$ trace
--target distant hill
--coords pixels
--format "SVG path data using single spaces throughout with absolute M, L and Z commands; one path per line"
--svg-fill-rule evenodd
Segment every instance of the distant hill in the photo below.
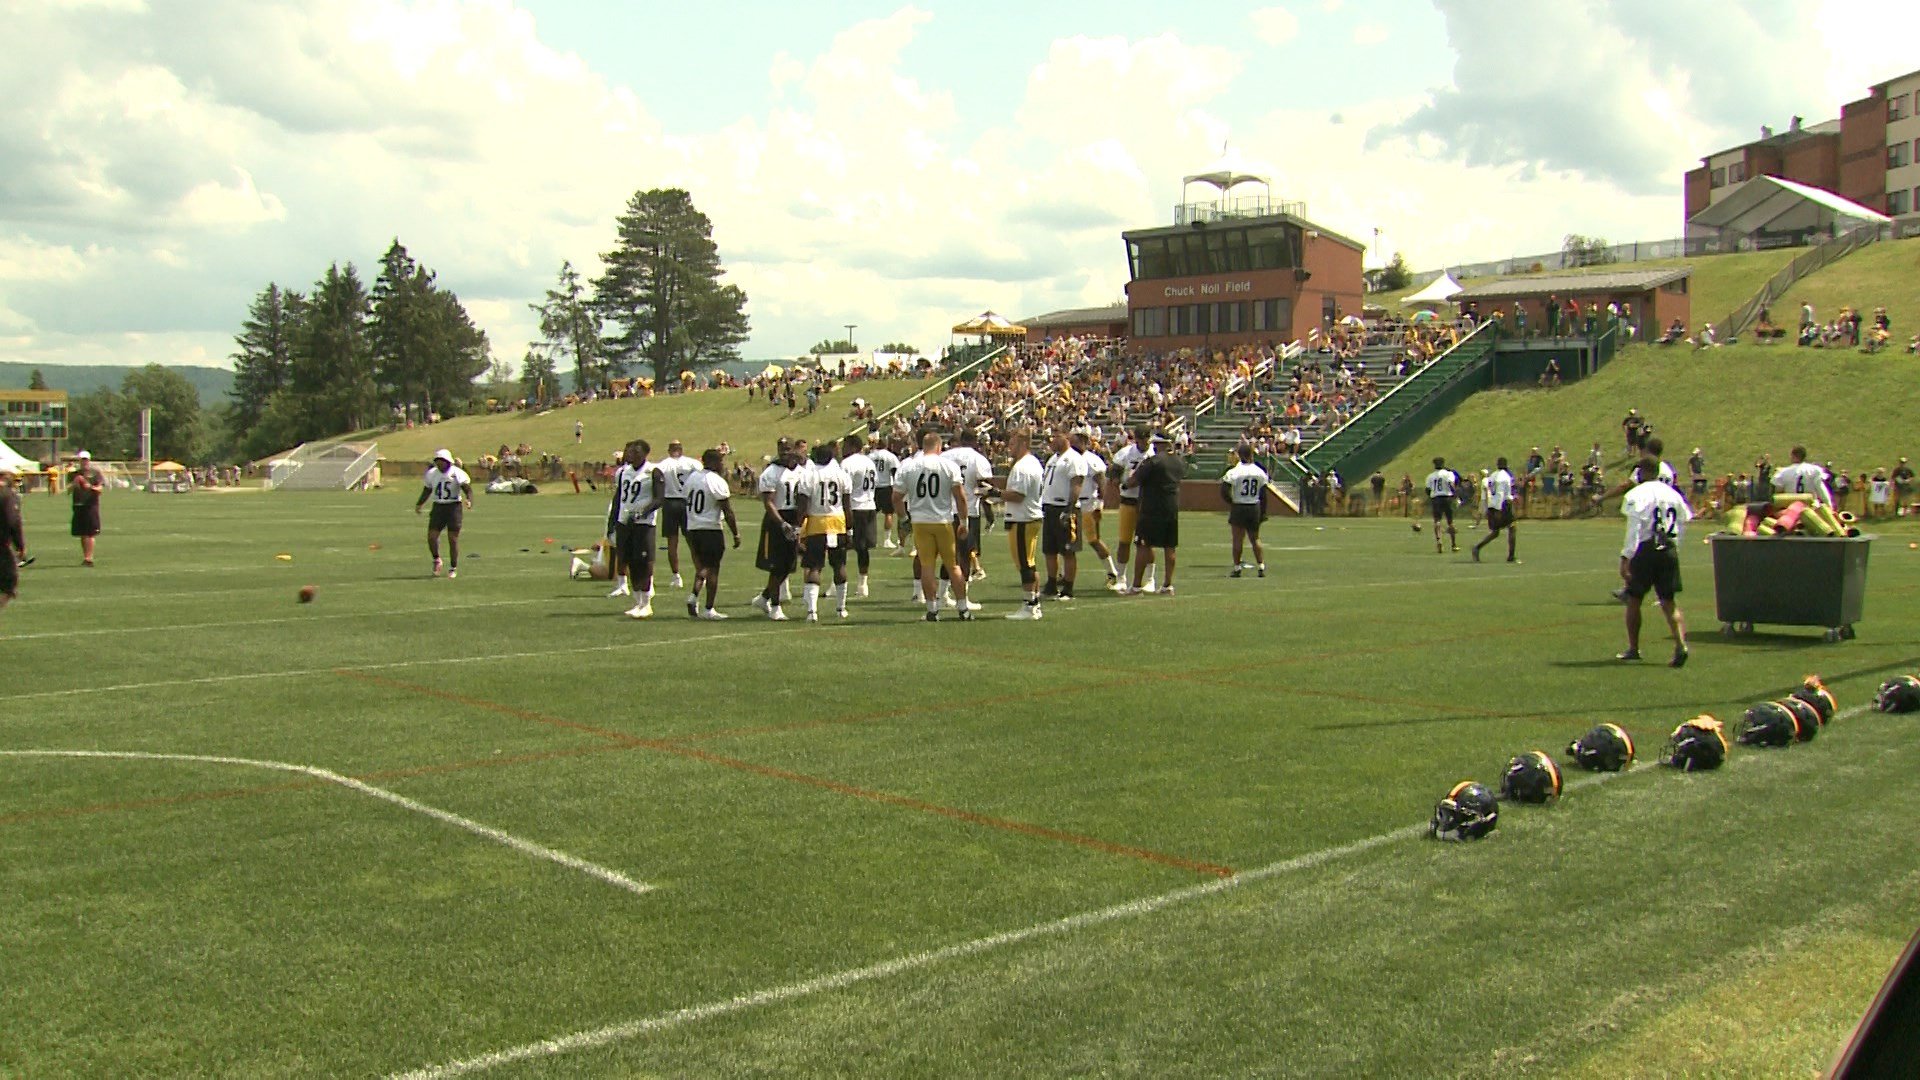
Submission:
M 81 394 L 105 387 L 118 389 L 128 372 L 135 369 L 129 365 L 38 365 L 50 388 Z M 230 370 L 203 366 L 176 366 L 171 368 L 188 379 L 195 386 L 204 407 L 226 402 L 234 374 Z M 36 365 L 12 362 L 0 362 L 0 387 L 25 388 Z

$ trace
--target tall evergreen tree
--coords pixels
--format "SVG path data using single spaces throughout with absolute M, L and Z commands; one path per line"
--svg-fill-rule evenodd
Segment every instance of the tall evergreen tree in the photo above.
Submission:
M 552 356 L 535 346 L 530 346 L 521 362 L 520 383 L 524 396 L 536 402 L 551 400 L 557 385 L 557 374 Z
M 125 414 L 121 429 L 133 432 L 134 442 L 138 442 L 139 416 L 142 409 L 151 410 L 150 449 L 153 461 L 170 460 L 197 463 L 202 447 L 201 407 L 198 392 L 192 382 L 176 371 L 156 363 L 127 373 L 123 380 L 118 402 Z
M 415 261 L 396 237 L 382 259 L 382 267 L 370 295 L 367 340 L 379 392 L 388 405 L 416 406 L 422 415 L 435 412 L 452 415 L 475 397 L 474 380 L 485 373 L 489 362 L 486 337 L 473 322 L 455 294 L 440 288 L 433 272 Z
M 229 395 L 233 401 L 232 424 L 242 435 L 258 422 L 273 394 L 287 387 L 294 364 L 299 324 L 306 300 L 298 291 L 284 291 L 275 283 L 271 283 L 254 299 L 240 334 L 236 336 L 237 351 L 232 354 L 235 374 Z
M 738 347 L 747 337 L 746 295 L 739 288 L 719 282 L 723 272 L 709 219 L 694 206 L 689 193 L 680 189 L 655 189 L 635 193 L 616 223 L 616 248 L 603 256 L 605 271 L 595 282 L 595 304 L 603 318 L 618 330 L 605 339 L 605 354 L 618 365 L 642 361 L 651 364 L 656 382 L 665 386 L 681 371 L 695 366 L 738 359 Z
M 574 390 L 581 391 L 597 386 L 613 373 L 607 365 L 603 347 L 600 315 L 577 271 L 566 260 L 559 272 L 556 287 L 547 291 L 543 303 L 528 305 L 538 315 L 542 340 L 535 345 L 544 355 L 549 372 L 559 369 L 564 359 L 572 362 Z
M 314 288 L 301 329 L 298 354 L 289 386 L 301 416 L 298 439 L 303 440 L 369 427 L 374 422 L 379 397 L 366 329 L 370 298 L 352 263 L 343 268 L 333 263 Z
M 28 390 L 43 391 L 50 389 L 41 369 L 35 367 L 30 373 Z

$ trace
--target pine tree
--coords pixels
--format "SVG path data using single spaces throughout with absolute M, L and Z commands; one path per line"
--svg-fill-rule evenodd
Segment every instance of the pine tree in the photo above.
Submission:
M 366 328 L 370 299 L 351 262 L 343 268 L 333 263 L 314 288 L 303 324 L 289 388 L 300 411 L 299 440 L 304 440 L 371 426 L 377 409 L 378 393 Z
M 536 346 L 530 346 L 521 362 L 520 383 L 524 397 L 536 403 L 552 400 L 557 384 L 556 368 L 553 357 Z
M 578 273 L 567 260 L 560 269 L 556 288 L 547 290 L 544 303 L 528 305 L 538 315 L 542 339 L 534 346 L 545 356 L 548 372 L 547 389 L 553 389 L 551 375 L 566 358 L 573 366 L 573 388 L 579 392 L 598 385 L 613 373 L 606 364 L 601 333 L 601 319 Z
M 50 389 L 41 369 L 35 367 L 30 373 L 28 390 L 43 391 Z
M 747 339 L 746 294 L 734 286 L 721 284 L 722 268 L 709 219 L 695 208 L 688 193 L 680 189 L 657 189 L 635 193 L 617 222 L 617 246 L 603 257 L 606 270 L 595 282 L 595 304 L 601 316 L 618 331 L 605 338 L 605 354 L 618 365 L 643 361 L 651 364 L 656 383 L 664 385 L 688 368 L 738 359 L 738 346 Z
M 271 283 L 254 300 L 240 334 L 236 336 L 237 351 L 232 354 L 235 373 L 230 395 L 234 405 L 232 423 L 242 435 L 257 424 L 271 396 L 287 386 L 291 377 L 301 316 L 306 302 L 299 292 L 281 290 L 277 284 Z

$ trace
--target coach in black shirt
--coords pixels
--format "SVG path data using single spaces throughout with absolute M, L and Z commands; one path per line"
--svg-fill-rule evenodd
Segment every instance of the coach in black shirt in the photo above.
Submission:
M 1138 594 L 1152 558 L 1152 549 L 1161 549 L 1164 554 L 1164 570 L 1160 578 L 1159 595 L 1173 597 L 1178 527 L 1180 485 L 1186 474 L 1185 463 L 1165 434 L 1155 434 L 1151 441 L 1152 454 L 1137 466 L 1134 476 L 1141 493 L 1136 539 L 1138 545 L 1130 594 Z

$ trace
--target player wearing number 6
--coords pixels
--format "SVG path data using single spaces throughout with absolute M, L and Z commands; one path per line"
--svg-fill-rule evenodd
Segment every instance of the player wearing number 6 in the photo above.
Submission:
M 1624 662 L 1640 660 L 1639 644 L 1643 597 L 1652 590 L 1669 625 L 1675 648 L 1669 666 L 1682 667 L 1688 658 L 1684 618 L 1676 599 L 1681 589 L 1679 553 L 1685 525 L 1693 516 L 1685 499 L 1670 483 L 1657 479 L 1659 462 L 1647 457 L 1640 462 L 1639 475 L 1649 478 L 1630 489 L 1623 498 L 1622 513 L 1629 519 L 1620 559 L 1620 573 L 1625 585 L 1627 649 L 1616 657 Z
M 1809 494 L 1817 505 L 1832 507 L 1833 497 L 1828 484 L 1826 471 L 1821 466 L 1806 462 L 1807 451 L 1804 446 L 1796 445 L 1790 449 L 1791 464 L 1777 470 L 1772 479 L 1774 492 Z
M 470 477 L 456 464 L 449 450 L 441 449 L 435 452 L 432 468 L 426 471 L 420 496 L 416 503 L 416 515 L 430 500 L 433 506 L 428 520 L 427 543 L 432 560 L 432 575 L 437 577 L 442 569 L 439 541 L 442 531 L 447 532 L 449 549 L 448 578 L 458 577 L 459 543 L 465 509 L 472 506 L 472 491 Z
M 1243 561 L 1243 544 L 1250 538 L 1258 576 L 1264 578 L 1266 570 L 1263 547 L 1259 538 L 1260 527 L 1265 515 L 1265 496 L 1270 477 L 1261 467 L 1253 463 L 1253 451 L 1249 445 L 1243 443 L 1236 447 L 1237 463 L 1224 474 L 1221 481 L 1221 492 L 1224 500 L 1228 502 L 1233 564 L 1229 577 L 1240 578 L 1246 565 Z
M 910 515 L 928 623 L 937 622 L 940 605 L 934 570 L 936 563 L 945 567 L 961 621 L 971 621 L 977 607 L 967 599 L 967 576 L 958 557 L 958 539 L 967 535 L 968 497 L 958 465 L 942 456 L 942 440 L 938 433 L 928 432 L 921 437 L 921 451 L 903 464 L 896 478 L 896 507 Z

